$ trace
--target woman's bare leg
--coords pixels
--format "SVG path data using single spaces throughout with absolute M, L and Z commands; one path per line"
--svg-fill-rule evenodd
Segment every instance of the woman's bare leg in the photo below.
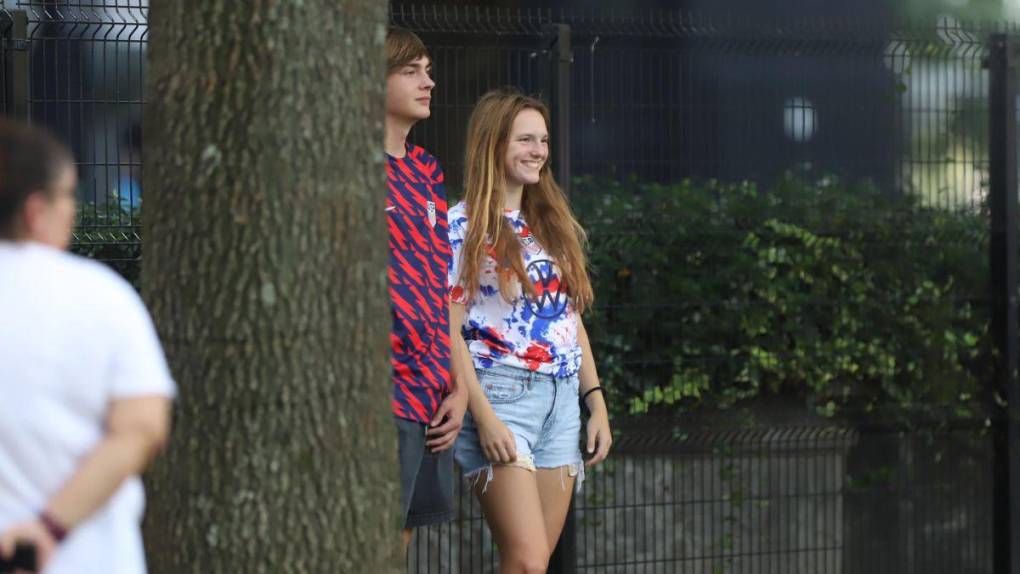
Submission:
M 563 527 L 569 506 L 576 477 L 569 475 L 568 466 L 550 469 L 544 468 L 537 469 L 537 482 L 543 515 L 548 544 L 551 553 L 555 548 Z
M 499 548 L 501 557 L 500 574 L 541 574 L 546 572 L 551 551 L 549 546 L 536 472 L 524 468 L 495 465 L 493 469 L 493 478 L 486 487 L 486 471 L 483 470 L 475 490 L 480 500 L 483 512 Z

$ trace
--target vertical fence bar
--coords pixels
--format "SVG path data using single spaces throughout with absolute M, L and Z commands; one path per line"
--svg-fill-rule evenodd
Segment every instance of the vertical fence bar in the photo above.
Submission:
M 2 39 L 4 43 L 3 50 L 4 57 L 0 65 L 4 65 L 4 78 L 7 82 L 3 85 L 4 111 L 8 116 L 23 119 L 28 119 L 28 51 L 29 47 L 28 38 L 28 20 L 26 11 L 17 10 L 9 12 L 12 22 L 9 36 Z
M 555 24 L 549 26 L 546 31 L 550 57 L 550 72 L 549 77 L 551 81 L 550 98 L 552 120 L 551 139 L 554 143 L 554 166 L 558 183 L 569 197 L 571 185 L 571 167 L 570 163 L 571 153 L 570 138 L 571 80 L 572 55 L 570 26 L 565 24 Z
M 550 93 L 551 115 L 550 138 L 553 142 L 554 166 L 558 183 L 569 199 L 571 186 L 570 151 L 570 117 L 571 97 L 570 90 L 572 57 L 570 33 L 570 26 L 565 24 L 554 24 L 547 27 L 545 31 L 550 57 Z M 577 570 L 577 557 L 575 505 L 572 497 L 561 536 L 551 557 L 549 567 L 549 574 L 574 574 Z
M 989 107 L 990 212 L 991 218 L 990 253 L 992 322 L 993 337 L 999 352 L 996 363 L 996 381 L 999 391 L 1007 402 L 1005 428 L 996 432 L 994 494 L 994 572 L 1001 574 L 1020 574 L 1020 546 L 1016 543 L 1020 530 L 1020 497 L 1011 488 L 1020 476 L 1020 447 L 1017 423 L 1020 418 L 1020 398 L 1017 391 L 1018 341 L 1017 308 L 1017 197 L 1016 60 L 1014 39 L 1005 34 L 996 34 L 991 37 L 988 65 L 990 76 Z
M 2 0 L 0 0 L 0 114 L 7 114 L 8 103 L 11 99 L 9 91 L 11 74 L 9 57 L 11 50 L 13 27 L 13 19 L 9 12 L 3 9 L 2 4 Z

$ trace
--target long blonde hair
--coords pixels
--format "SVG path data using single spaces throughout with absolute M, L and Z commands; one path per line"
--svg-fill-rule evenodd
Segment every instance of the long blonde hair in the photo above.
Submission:
M 513 123 L 520 112 L 531 109 L 540 113 L 549 126 L 548 108 L 539 100 L 509 89 L 489 91 L 480 98 L 473 111 L 468 126 L 465 160 L 465 202 L 470 222 L 462 250 L 461 284 L 470 298 L 476 295 L 480 287 L 480 277 L 486 255 L 496 260 L 500 292 L 507 301 L 513 300 L 521 287 L 531 297 L 535 297 L 535 289 L 525 269 L 519 239 L 504 215 L 505 157 Z M 576 310 L 582 314 L 593 302 L 593 292 L 587 270 L 585 247 L 587 239 L 585 232 L 573 215 L 564 194 L 555 181 L 548 160 L 542 166 L 538 183 L 524 186 L 521 211 L 534 237 L 554 259 L 561 271 L 561 288 L 565 285 Z

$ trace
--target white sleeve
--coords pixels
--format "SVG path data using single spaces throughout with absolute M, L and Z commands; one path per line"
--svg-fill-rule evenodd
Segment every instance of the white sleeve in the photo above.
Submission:
M 460 282 L 460 272 L 462 265 L 461 259 L 466 231 L 467 219 L 462 210 L 456 209 L 448 212 L 448 224 L 449 240 L 451 248 L 451 256 L 448 267 L 448 287 L 451 302 L 466 305 L 469 301 Z
M 151 317 L 138 294 L 126 282 L 119 288 L 110 293 L 113 308 L 109 315 L 112 324 L 108 335 L 113 347 L 108 369 L 110 399 L 115 399 L 154 395 L 175 397 L 177 388 L 172 378 Z

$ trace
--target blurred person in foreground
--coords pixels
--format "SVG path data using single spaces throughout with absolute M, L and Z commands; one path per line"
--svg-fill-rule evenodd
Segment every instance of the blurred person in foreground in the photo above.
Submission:
M 67 253 L 75 214 L 76 169 L 69 151 L 48 133 L 27 125 L 0 119 L 0 555 L 11 557 L 17 543 L 36 546 L 40 571 L 49 574 L 140 574 L 146 571 L 140 527 L 145 498 L 139 475 L 167 440 L 174 385 L 150 317 L 132 286 L 104 265 Z

